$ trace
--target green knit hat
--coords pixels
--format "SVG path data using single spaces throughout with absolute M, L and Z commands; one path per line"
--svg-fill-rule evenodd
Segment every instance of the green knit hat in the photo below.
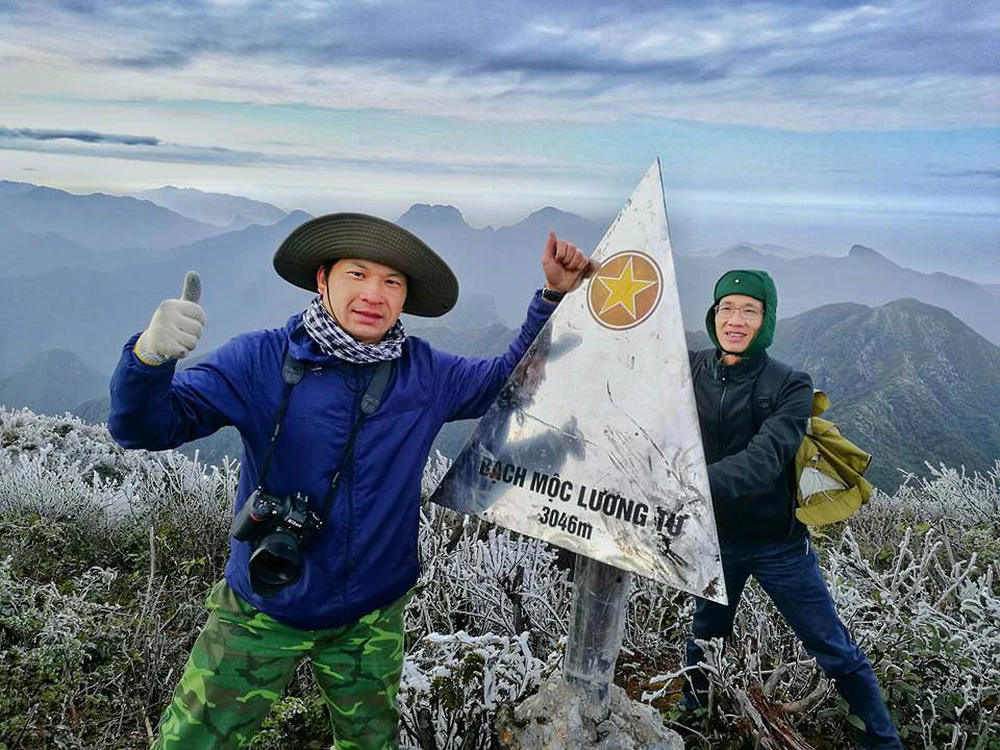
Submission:
M 715 286 L 713 303 L 706 315 L 706 326 L 709 337 L 717 349 L 722 349 L 716 334 L 715 319 L 715 307 L 721 299 L 732 294 L 741 294 L 760 300 L 764 305 L 764 317 L 760 328 L 746 350 L 740 356 L 751 357 L 767 349 L 772 343 L 776 324 L 777 292 L 774 282 L 767 272 L 760 270 L 747 270 L 738 269 L 728 271 L 721 276 Z

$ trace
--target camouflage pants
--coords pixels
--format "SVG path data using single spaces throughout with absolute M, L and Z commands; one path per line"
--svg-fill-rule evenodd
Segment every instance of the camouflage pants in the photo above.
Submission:
M 244 747 L 251 740 L 286 685 L 300 660 L 308 656 L 328 707 L 337 750 L 390 750 L 398 747 L 398 712 L 396 700 L 403 660 L 403 610 L 407 596 L 346 626 L 321 630 L 299 630 L 280 623 L 241 600 L 224 581 L 216 585 L 207 600 L 209 620 L 196 641 L 174 695 L 161 720 L 154 750 L 194 750 Z

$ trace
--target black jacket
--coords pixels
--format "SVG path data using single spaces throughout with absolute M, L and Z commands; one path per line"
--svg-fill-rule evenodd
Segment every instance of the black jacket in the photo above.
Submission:
M 763 395 L 755 393 L 755 384 L 767 360 L 766 353 L 729 366 L 721 364 L 715 351 L 690 353 L 695 395 L 720 541 L 777 542 L 805 532 L 805 527 L 794 518 L 793 458 L 803 438 L 811 411 L 812 383 L 808 374 L 793 370 L 778 392 L 773 406 L 756 410 L 769 415 L 757 425 L 752 400 Z

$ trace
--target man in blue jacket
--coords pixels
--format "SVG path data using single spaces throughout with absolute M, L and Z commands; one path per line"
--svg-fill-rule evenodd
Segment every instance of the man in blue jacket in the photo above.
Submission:
M 772 342 L 776 322 L 777 294 L 773 279 L 763 270 L 730 270 L 716 282 L 713 303 L 706 314 L 706 328 L 715 348 L 691 354 L 693 383 L 719 538 L 729 605 L 723 605 L 700 598 L 696 599 L 692 637 L 687 645 L 687 663 L 690 667 L 703 661 L 703 651 L 695 641 L 730 637 L 740 597 L 750 576 L 754 577 L 850 706 L 850 711 L 864 721 L 866 729 L 861 740 L 866 748 L 902 748 L 899 737 L 881 696 L 873 669 L 839 619 L 805 526 L 795 516 L 794 456 L 804 436 L 811 409 L 813 391 L 810 376 L 770 361 L 766 350 Z M 682 704 L 690 709 L 703 702 L 709 682 L 701 670 L 692 671 Z M 776 394 L 757 393 L 757 382 L 766 367 L 780 367 L 788 372 Z
M 127 342 L 111 383 L 110 432 L 123 447 L 158 450 L 175 447 L 232 424 L 240 431 L 244 448 L 226 576 L 208 596 L 209 618 L 162 719 L 155 747 L 184 749 L 242 747 L 250 741 L 302 658 L 308 656 L 328 707 L 338 748 L 396 748 L 398 740 L 396 697 L 403 659 L 403 607 L 419 572 L 417 545 L 421 476 L 433 440 L 444 422 L 483 415 L 562 296 L 577 284 L 589 261 L 575 246 L 550 234 L 541 258 L 546 285 L 533 298 L 520 333 L 503 356 L 489 359 L 465 358 L 434 350 L 423 340 L 405 335 L 399 313 L 438 317 L 453 307 L 459 287 L 449 267 L 424 242 L 396 224 L 363 214 L 334 214 L 313 219 L 294 230 L 275 253 L 274 267 L 285 280 L 319 294 L 282 328 L 239 335 L 190 368 L 175 373 L 176 360 L 194 350 L 206 319 L 187 289 L 181 300 L 166 300 L 157 308 L 147 329 Z

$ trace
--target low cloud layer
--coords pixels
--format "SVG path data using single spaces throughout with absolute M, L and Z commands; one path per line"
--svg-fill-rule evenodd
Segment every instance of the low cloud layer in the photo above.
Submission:
M 277 153 L 236 149 L 219 146 L 201 146 L 165 142 L 153 137 L 106 134 L 90 131 L 44 130 L 0 126 L 0 151 L 22 151 L 136 161 L 234 167 L 289 168 L 298 170 L 367 169 L 391 165 L 396 170 L 419 170 L 424 173 L 448 174 L 475 171 L 482 174 L 570 175 L 583 167 L 551 159 L 539 160 L 521 158 L 471 157 L 467 154 L 453 154 L 449 157 L 438 154 L 424 156 L 388 151 L 367 154 L 333 153 L 320 154 L 290 151 Z M 587 172 L 594 174 L 595 168 L 589 167 Z
M 0 126 L 0 140 L 5 139 L 35 141 L 76 141 L 93 144 L 101 143 L 134 146 L 155 146 L 160 144 L 159 139 L 151 136 L 117 135 L 84 130 L 58 130 L 23 128 L 10 128 Z

